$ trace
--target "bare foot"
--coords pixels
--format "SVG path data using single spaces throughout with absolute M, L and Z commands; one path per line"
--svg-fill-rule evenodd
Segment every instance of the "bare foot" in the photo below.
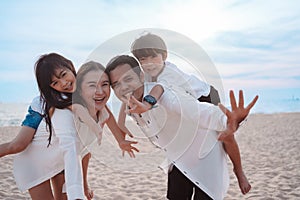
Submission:
M 246 194 L 250 191 L 251 187 L 251 186 L 248 180 L 243 171 L 238 172 L 234 170 L 233 170 L 238 180 L 239 186 L 242 193 L 243 194 L 245 195 Z
M 85 187 L 84 188 L 84 192 L 87 199 L 89 200 L 93 199 L 94 194 L 93 191 L 94 190 L 92 190 L 87 186 Z

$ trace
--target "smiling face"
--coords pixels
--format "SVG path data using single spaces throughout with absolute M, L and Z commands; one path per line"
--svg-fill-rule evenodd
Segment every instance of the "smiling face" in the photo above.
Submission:
M 112 88 L 113 88 L 115 94 L 118 98 L 119 99 L 125 103 L 127 103 L 128 94 L 129 95 L 133 95 L 140 101 L 143 95 L 143 79 L 136 73 L 133 70 L 129 64 L 123 64 L 116 67 L 116 68 L 109 72 L 110 79 Z
M 110 94 L 110 88 L 108 76 L 101 70 L 92 70 L 94 71 L 90 71 L 84 75 L 83 80 L 80 86 L 81 87 L 80 91 L 81 91 L 80 95 L 84 101 L 85 105 L 91 114 L 101 110 L 106 104 L 109 98 Z
M 58 68 L 54 71 L 54 75 L 53 75 L 51 80 L 50 87 L 54 89 L 59 92 L 69 93 L 73 93 L 76 89 L 76 80 L 75 76 L 73 72 L 67 68 L 64 68 L 60 67 L 62 68 Z
M 151 77 L 156 78 L 162 71 L 164 66 L 165 58 L 164 54 L 161 54 L 159 53 L 152 56 L 142 57 L 138 59 L 141 64 L 142 67 L 145 72 L 146 73 L 150 75 Z

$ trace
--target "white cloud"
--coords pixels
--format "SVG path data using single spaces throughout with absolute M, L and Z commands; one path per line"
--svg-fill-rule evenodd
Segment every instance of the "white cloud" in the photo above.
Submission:
M 73 61 L 76 67 L 83 63 L 88 56 L 96 47 L 112 37 L 124 32 L 147 27 L 167 29 L 181 33 L 202 45 L 208 54 L 216 64 L 221 76 L 231 78 L 225 80 L 229 83 L 257 87 L 261 85 L 278 87 L 278 81 L 284 81 L 284 86 L 299 85 L 298 80 L 292 77 L 300 76 L 298 71 L 299 67 L 299 32 L 295 32 L 296 28 L 300 26 L 300 19 L 298 10 L 300 6 L 300 1 L 257 1 L 237 1 L 233 0 L 219 1 L 178 0 L 172 1 L 123 1 L 119 0 L 109 1 L 54 1 L 1 1 L 0 9 L 1 15 L 0 23 L 1 29 L 0 35 L 1 49 L 0 60 L 1 64 L 0 75 L 1 80 L 8 79 L 34 80 L 33 66 L 39 55 L 49 52 L 57 52 L 62 54 Z M 243 80 L 246 75 L 256 80 L 254 85 L 250 80 Z M 15 76 L 15 71 L 8 71 L 20 69 L 24 77 L 19 74 Z M 271 76 L 275 78 L 263 79 Z

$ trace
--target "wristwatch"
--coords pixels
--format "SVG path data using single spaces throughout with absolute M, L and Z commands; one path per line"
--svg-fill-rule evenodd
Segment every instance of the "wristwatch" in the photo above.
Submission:
M 157 100 L 155 99 L 156 98 L 151 95 L 147 95 L 143 98 L 143 102 L 144 101 L 150 104 L 150 106 L 151 104 L 153 109 L 154 106 L 157 102 Z

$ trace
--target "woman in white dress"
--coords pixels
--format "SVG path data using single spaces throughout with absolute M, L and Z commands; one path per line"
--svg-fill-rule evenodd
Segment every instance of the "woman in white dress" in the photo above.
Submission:
M 113 134 L 118 143 L 120 147 L 123 151 L 127 151 L 130 156 L 134 158 L 134 151 L 139 151 L 134 147 L 130 145 L 137 143 L 135 142 L 125 140 L 125 133 L 121 130 L 117 124 L 115 119 L 110 110 L 106 104 L 110 96 L 110 87 L 108 75 L 105 72 L 105 68 L 99 63 L 91 61 L 82 65 L 78 71 L 77 77 L 76 79 L 77 89 L 73 96 L 73 103 L 80 104 L 84 107 L 92 118 L 90 118 L 99 125 L 101 129 L 106 124 Z M 83 114 L 79 112 L 75 117 L 76 128 L 77 128 L 80 141 L 82 146 L 81 150 L 84 152 L 88 149 L 92 149 L 95 143 L 100 144 L 102 136 L 102 131 L 99 135 L 93 131 L 93 129 L 86 124 L 90 123 L 83 123 L 81 118 Z
M 64 109 L 72 105 L 72 93 L 76 90 L 75 70 L 71 61 L 57 54 L 54 53 L 41 56 L 35 67 L 38 84 L 42 97 L 34 99 L 29 109 L 29 114 L 24 121 L 20 132 L 16 138 L 11 142 L 0 145 L 0 157 L 14 153 L 22 152 L 16 155 L 14 162 L 14 174 L 17 185 L 23 191 L 28 190 L 32 199 L 62 199 L 67 197 L 62 195 L 62 187 L 65 175 L 66 183 L 66 191 L 69 199 L 84 199 L 81 160 L 81 156 L 88 152 L 82 153 L 82 144 L 77 134 L 72 113 L 69 109 Z M 119 144 L 122 149 L 128 151 L 132 156 L 135 149 L 131 145 L 132 143 L 125 140 L 118 128 L 114 127 Z M 96 100 L 105 104 L 108 98 Z M 50 179 L 52 179 L 52 184 L 54 191 L 54 197 L 51 190 Z M 87 168 L 82 171 L 85 175 Z M 89 200 L 93 196 L 87 196 Z M 60 173 L 63 169 L 64 175 Z
M 69 173 L 65 166 L 65 161 L 70 157 L 76 158 L 76 148 L 72 148 L 77 141 L 73 133 L 72 137 L 58 137 L 52 129 L 51 116 L 54 108 L 65 108 L 72 104 L 72 94 L 76 88 L 76 72 L 72 62 L 62 56 L 55 53 L 51 53 L 40 56 L 35 65 L 35 71 L 40 93 L 40 97 L 35 98 L 29 108 L 29 112 L 22 124 L 22 128 L 16 138 L 11 142 L 1 145 L 0 150 L 2 156 L 9 154 L 21 152 L 15 156 L 13 168 L 15 180 L 18 187 L 23 191 L 28 190 L 32 199 L 67 199 L 62 193 L 62 188 L 64 181 L 64 175 L 61 171 L 65 170 L 65 175 Z M 84 199 L 82 185 L 81 162 L 79 159 L 74 159 L 74 170 L 76 174 L 73 179 L 67 180 L 67 194 L 69 199 Z M 50 180 L 51 178 L 54 191 L 54 197 L 51 190 Z

